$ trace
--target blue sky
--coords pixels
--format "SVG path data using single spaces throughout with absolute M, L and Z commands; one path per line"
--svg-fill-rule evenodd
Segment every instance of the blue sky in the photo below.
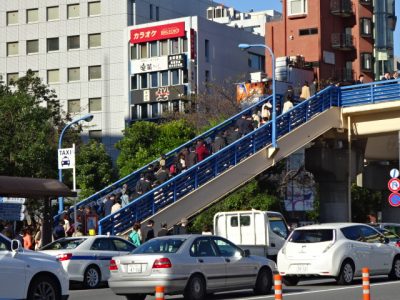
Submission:
M 231 6 L 235 8 L 240 11 L 246 12 L 252 9 L 255 11 L 260 10 L 273 9 L 281 11 L 282 7 L 280 0 L 222 0 L 216 1 L 224 4 L 227 6 Z M 400 57 L 400 2 L 396 0 L 396 13 L 398 20 L 396 29 L 394 37 L 395 45 L 395 55 Z

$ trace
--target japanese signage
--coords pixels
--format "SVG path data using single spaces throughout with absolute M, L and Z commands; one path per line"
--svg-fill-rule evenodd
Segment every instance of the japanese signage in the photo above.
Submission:
M 25 205 L 10 203 L 3 203 L 1 204 L 0 205 L 0 220 L 13 221 L 20 221 L 24 220 L 25 216 L 24 212 L 26 208 Z
M 0 197 L 0 204 L 3 203 L 20 204 L 24 204 L 26 200 L 26 198 L 16 198 L 4 197 Z
M 194 29 L 192 28 L 190 31 L 190 36 L 191 42 L 190 46 L 191 48 L 191 59 L 195 59 L 197 58 L 196 45 L 196 33 Z
M 75 167 L 75 152 L 74 148 L 66 148 L 62 149 L 59 149 L 58 152 L 58 169 L 71 169 Z
M 169 55 L 168 58 L 168 69 L 175 69 L 186 68 L 186 55 L 184 54 L 178 54 L 174 55 Z
M 155 88 L 144 90 L 139 90 L 131 91 L 131 104 L 138 104 L 146 102 L 156 102 L 169 101 L 179 99 L 186 95 L 186 86 L 182 85 L 178 85 L 176 86 L 168 86 Z
M 134 74 L 150 72 L 158 71 L 163 70 L 167 70 L 168 68 L 168 57 L 164 56 L 160 57 L 154 57 L 145 59 L 137 60 L 132 60 L 131 63 L 131 73 Z
M 139 29 L 135 29 L 131 30 L 130 35 L 130 40 L 131 44 L 141 43 L 146 42 L 166 39 L 180 37 L 185 36 L 185 22 L 177 22 L 179 23 L 165 24 L 166 25 L 153 26 Z

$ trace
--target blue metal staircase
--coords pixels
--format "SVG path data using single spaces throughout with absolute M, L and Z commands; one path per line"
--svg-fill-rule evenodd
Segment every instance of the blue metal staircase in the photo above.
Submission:
M 268 123 L 250 133 L 187 170 L 132 201 L 129 205 L 117 212 L 104 218 L 99 221 L 99 233 L 105 233 L 116 234 L 125 232 L 137 221 L 142 221 L 167 210 L 176 203 L 182 202 L 211 182 L 233 169 L 238 168 L 243 161 L 271 145 L 271 135 L 272 121 Z M 298 104 L 291 110 L 278 116 L 276 121 L 278 145 L 279 147 L 279 140 L 307 123 L 333 107 L 344 107 L 369 104 L 386 101 L 400 100 L 400 81 L 395 80 L 360 85 L 343 87 L 331 86 L 321 91 L 309 99 Z M 167 165 L 171 163 L 175 154 L 180 152 L 183 148 L 191 146 L 198 139 L 214 138 L 216 134 L 225 130 L 234 124 L 243 115 L 249 114 L 255 110 L 260 110 L 262 105 L 272 97 L 268 97 L 253 105 L 217 126 L 166 154 L 167 158 Z M 141 174 L 147 170 L 148 164 L 142 168 L 123 178 L 79 203 L 78 207 L 101 199 L 105 196 L 120 189 L 125 182 L 132 190 Z M 210 198 L 208 203 L 212 204 L 215 200 L 212 195 L 206 194 Z M 179 217 L 186 217 L 189 215 L 183 215 Z M 191 206 L 187 202 L 185 206 Z

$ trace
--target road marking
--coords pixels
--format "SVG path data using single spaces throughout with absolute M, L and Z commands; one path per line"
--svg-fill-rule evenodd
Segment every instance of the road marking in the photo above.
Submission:
M 283 292 L 284 298 L 295 296 L 308 294 L 312 294 L 326 292 L 332 292 L 340 290 L 357 289 L 359 289 L 363 286 L 359 285 L 355 285 L 355 286 L 337 288 L 318 290 L 301 292 L 293 293 L 287 292 L 289 293 L 285 293 L 285 289 Z M 274 295 L 268 295 L 264 296 L 260 296 L 241 298 L 235 298 L 235 300 L 249 300 L 266 299 L 270 299 L 274 298 Z M 371 284 L 371 286 L 378 286 L 394 284 L 399 284 L 400 282 L 400 281 L 394 281 L 392 282 L 388 282 Z M 289 291 L 291 290 L 286 290 Z

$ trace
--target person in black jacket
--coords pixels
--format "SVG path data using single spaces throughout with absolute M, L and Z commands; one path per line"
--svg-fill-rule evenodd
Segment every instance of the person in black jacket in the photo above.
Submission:
M 167 228 L 167 223 L 165 222 L 164 221 L 161 225 L 162 229 L 161 227 L 161 230 L 159 230 L 157 235 L 158 237 L 165 236 L 169 235 L 169 232 Z
M 146 242 L 154 238 L 155 237 L 154 228 L 154 222 L 153 220 L 149 220 L 147 223 L 146 227 L 143 231 L 145 232 L 143 234 L 144 242 Z

